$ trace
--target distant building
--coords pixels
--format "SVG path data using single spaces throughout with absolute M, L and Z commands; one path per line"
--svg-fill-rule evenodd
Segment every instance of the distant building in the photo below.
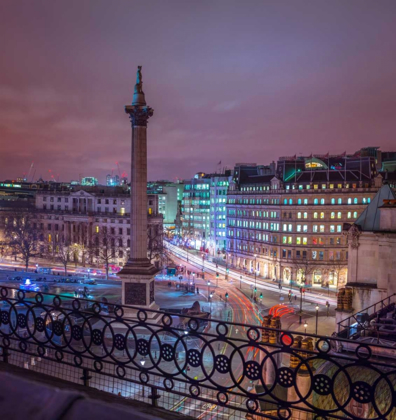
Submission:
M 83 186 L 94 186 L 98 185 L 98 179 L 94 177 L 84 177 L 83 179 L 82 177 L 81 184 Z
M 169 227 L 167 228 L 175 227 L 175 222 L 179 205 L 182 201 L 184 184 L 182 182 L 158 181 L 153 182 L 148 182 L 147 186 L 147 190 L 148 194 L 154 194 L 158 195 L 158 203 L 159 201 L 158 211 L 163 215 L 164 219 L 164 228 Z
M 117 175 L 111 175 L 109 173 L 106 177 L 106 186 L 111 186 L 109 187 L 118 186 L 120 185 L 120 177 Z

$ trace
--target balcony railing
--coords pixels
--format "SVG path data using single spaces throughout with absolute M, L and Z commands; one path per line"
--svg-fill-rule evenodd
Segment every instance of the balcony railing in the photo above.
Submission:
M 391 419 L 396 417 L 395 405 L 396 367 L 391 359 L 385 358 L 387 347 L 375 344 L 369 345 L 336 337 L 324 337 L 272 328 L 250 325 L 102 303 L 88 300 L 1 287 L 0 344 L 2 362 L 12 364 L 66 380 L 147 402 L 166 409 L 199 418 L 250 418 L 254 416 L 275 419 Z

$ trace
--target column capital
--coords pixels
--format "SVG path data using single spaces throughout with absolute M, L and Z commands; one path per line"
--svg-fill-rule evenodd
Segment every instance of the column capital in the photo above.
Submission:
M 147 106 L 141 107 L 142 106 L 126 105 L 125 108 L 125 112 L 128 114 L 131 121 L 132 127 L 136 126 L 140 126 L 147 127 L 147 123 L 149 118 L 153 115 L 154 111 L 151 107 Z

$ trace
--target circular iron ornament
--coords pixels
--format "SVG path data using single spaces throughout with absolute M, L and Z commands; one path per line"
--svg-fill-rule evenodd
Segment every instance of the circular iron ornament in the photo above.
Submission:
M 73 299 L 72 304 L 72 308 L 77 311 L 78 310 L 80 309 L 81 305 L 80 301 L 77 299 Z
M 81 340 L 83 336 L 82 328 L 81 327 L 77 325 L 73 325 L 72 328 L 72 338 L 77 341 Z
M 283 367 L 278 370 L 278 383 L 282 386 L 286 388 L 289 388 L 293 386 L 295 382 L 294 378 L 295 374 L 292 369 L 285 367 Z
M 170 327 L 172 324 L 172 319 L 168 314 L 167 316 L 166 314 L 162 316 L 162 324 L 167 327 Z
M 40 357 L 44 357 L 45 353 L 45 347 L 44 347 L 40 345 L 40 346 L 37 347 L 37 352 Z
M 63 357 L 63 352 L 58 350 L 55 353 L 55 357 L 57 360 L 58 361 L 62 361 L 64 356 Z
M 189 390 L 190 394 L 194 397 L 198 397 L 200 394 L 200 387 L 196 385 L 191 385 L 189 388 Z
M 149 375 L 146 373 L 145 372 L 141 372 L 139 376 L 140 381 L 144 384 L 147 384 L 149 381 Z
M 20 342 L 19 345 L 20 350 L 24 353 L 25 351 L 26 353 L 27 348 L 27 344 L 24 342 Z
M 124 335 L 120 334 L 116 334 L 114 337 L 114 345 L 117 350 L 121 351 L 125 349 L 125 339 Z
M 325 354 L 329 353 L 331 349 L 329 341 L 326 339 L 319 339 L 316 343 L 316 347 L 317 351 L 323 354 Z
M 201 353 L 197 350 L 195 349 L 191 349 L 187 351 L 187 358 L 188 364 L 192 366 L 193 367 L 199 367 L 201 364 Z
M 161 345 L 161 351 L 160 349 L 161 355 L 161 357 L 166 361 L 170 361 L 174 360 L 174 351 L 173 347 L 168 344 L 163 344 L 165 345 Z
M 97 372 L 101 372 L 103 368 L 103 363 L 101 361 L 97 360 L 94 363 L 94 368 Z
M 8 296 L 8 289 L 7 289 L 3 287 L 1 289 L 1 295 L 4 299 L 5 298 Z
M 99 314 L 101 310 L 101 305 L 99 303 L 95 302 L 92 306 L 92 309 L 95 314 Z
M 190 319 L 188 322 L 188 326 L 190 330 L 195 332 L 196 331 L 199 329 L 199 323 L 198 321 L 194 319 Z
M 126 371 L 124 367 L 122 366 L 117 366 L 116 371 L 117 376 L 121 378 L 124 378 L 126 374 Z
M 277 413 L 278 418 L 282 420 L 287 420 L 291 418 L 292 414 L 291 410 L 288 408 L 278 408 Z
M 249 328 L 246 334 L 247 338 L 251 341 L 255 341 L 255 342 L 260 338 L 260 334 L 258 329 L 254 327 L 250 327 L 252 328 Z
M 117 318 L 122 318 L 124 315 L 124 309 L 121 307 L 117 305 L 117 307 L 116 305 L 114 309 L 114 313 L 116 317 Z
M 332 392 L 331 391 L 333 384 L 331 379 L 327 376 L 322 374 L 319 374 L 314 376 L 313 384 L 313 388 L 316 393 L 323 396 L 328 395 Z
M 256 380 L 260 378 L 260 364 L 257 362 L 253 361 L 249 361 L 245 363 L 245 367 L 244 368 L 246 377 L 251 380 Z
M 140 322 L 146 322 L 147 318 L 147 314 L 146 311 L 142 310 L 139 310 L 137 314 L 137 318 L 138 318 Z
M 10 341 L 9 339 L 5 337 L 4 339 L 3 337 L 3 346 L 8 348 L 10 345 Z
M 53 303 L 56 308 L 57 306 L 57 308 L 61 306 L 61 299 L 57 296 L 56 295 L 53 299 Z
M 168 378 L 165 378 L 163 382 L 164 386 L 167 391 L 171 391 L 173 388 L 174 387 L 174 383 L 172 379 Z
M 18 290 L 17 297 L 19 301 L 24 300 L 25 298 L 25 292 L 20 290 Z
M 1 311 L 1 323 L 7 325 L 9 322 L 9 313 L 6 311 Z
M 26 326 L 26 316 L 23 314 L 18 314 L 17 317 L 17 321 L 18 327 L 23 328 L 27 327 Z
M 358 381 L 354 383 L 353 382 L 352 392 L 352 396 L 357 402 L 362 403 L 368 403 L 371 401 L 372 391 L 372 387 L 367 383 L 363 381 Z
M 220 373 L 224 374 L 229 372 L 230 368 L 230 365 L 228 357 L 224 355 L 216 355 L 214 361 L 215 365 L 215 369 Z
M 35 320 L 35 326 L 38 332 L 43 332 L 45 330 L 45 326 L 44 319 L 41 317 L 37 317 Z
M 219 323 L 216 327 L 216 331 L 219 336 L 224 337 L 226 336 L 228 332 L 228 328 L 226 324 L 222 323 Z
M 259 406 L 259 404 L 257 400 L 251 398 L 246 401 L 246 405 L 247 409 L 251 412 L 256 412 L 258 410 Z
M 144 339 L 138 339 L 136 343 L 138 353 L 143 356 L 144 356 L 148 355 L 149 351 L 148 341 Z
M 42 304 L 44 299 L 43 295 L 41 293 L 37 293 L 35 296 L 35 299 L 38 304 Z
M 282 345 L 289 348 L 290 347 L 293 345 L 294 341 L 294 339 L 292 335 L 288 333 L 282 333 L 280 339 Z
M 63 330 L 62 323 L 59 321 L 54 321 L 53 323 L 53 327 L 52 329 L 54 334 L 58 336 L 61 336 L 63 332 Z
M 217 395 L 217 399 L 219 404 L 222 405 L 226 405 L 228 402 L 228 395 L 226 393 L 222 392 L 218 392 Z
M 98 329 L 94 329 L 92 332 L 92 342 L 96 345 L 101 345 L 103 342 L 103 332 Z
M 83 359 L 79 356 L 74 356 L 73 361 L 74 359 L 74 364 L 78 367 L 80 367 L 83 363 Z
M 372 351 L 370 347 L 364 344 L 361 344 L 356 348 L 355 353 L 358 358 L 362 360 L 366 360 L 370 359 L 372 355 Z

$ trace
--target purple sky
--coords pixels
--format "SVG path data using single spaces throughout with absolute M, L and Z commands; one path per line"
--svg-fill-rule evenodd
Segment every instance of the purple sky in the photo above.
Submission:
M 149 123 L 149 179 L 187 178 L 199 171 L 213 172 L 219 160 L 231 168 L 235 162 L 267 163 L 281 155 L 350 152 L 366 146 L 380 146 L 382 150 L 396 149 L 396 0 L 334 0 L 187 1 L 183 0 L 69 0 L 65 1 L 37 0 L 1 0 L 0 5 L 0 179 L 21 177 L 35 161 L 36 175 L 49 179 L 48 169 L 65 181 L 83 176 L 96 176 L 102 182 L 118 160 L 122 171 L 130 172 L 130 124 L 123 105 L 131 103 L 137 65 L 143 65 L 143 81 L 147 102 L 156 111 Z

